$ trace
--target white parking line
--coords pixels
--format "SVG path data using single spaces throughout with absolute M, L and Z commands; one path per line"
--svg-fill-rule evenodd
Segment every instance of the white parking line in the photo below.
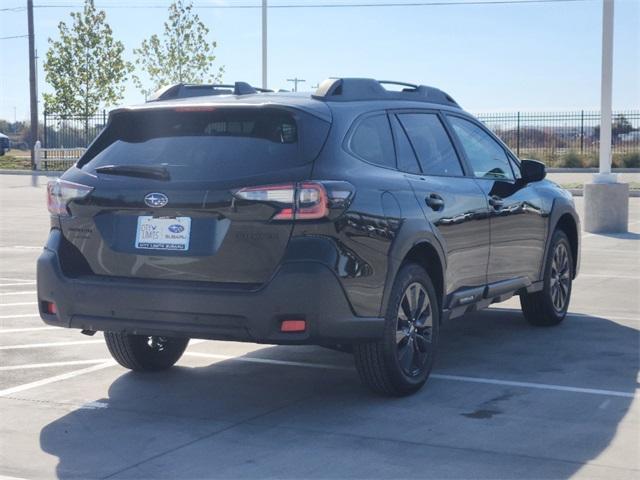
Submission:
M 618 321 L 640 321 L 640 312 L 637 317 L 630 316 L 610 315 L 605 312 L 594 312 L 590 313 L 574 312 L 568 312 L 567 315 L 569 317 L 588 318 L 599 319 L 601 318 L 609 320 Z M 519 315 L 523 313 L 518 309 L 503 308 L 497 307 L 492 307 L 483 311 L 488 312 L 492 311 L 505 312 Z
M 36 302 L 22 302 L 18 303 L 7 303 L 9 304 L 0 303 L 0 309 L 1 307 L 20 306 L 33 306 L 39 304 Z
M 2 475 L 0 475 L 0 480 L 27 480 L 26 478 L 10 476 Z
M 111 361 L 107 357 L 102 359 L 86 360 L 65 361 L 44 363 L 28 364 L 9 366 L 4 366 L 0 367 L 0 371 L 8 371 L 30 369 L 46 368 L 53 367 L 72 366 L 105 363 Z
M 352 370 L 352 367 L 345 367 L 337 365 L 325 364 L 314 364 L 303 362 L 288 361 L 267 359 L 244 357 L 235 357 L 226 355 L 195 352 L 185 352 L 185 355 L 195 357 L 208 358 L 222 360 L 231 360 L 243 362 L 268 364 L 290 366 L 295 366 L 311 368 L 347 370 Z
M 490 378 L 464 376 L 445 374 L 432 374 L 430 378 L 442 380 L 516 387 L 534 389 L 617 397 L 633 398 L 637 395 L 632 392 L 577 387 L 560 385 L 505 380 Z M 246 357 L 237 357 L 225 355 L 194 352 L 184 352 L 187 356 L 213 359 L 218 360 L 226 360 L 260 364 L 341 370 L 353 370 L 353 368 L 337 365 L 321 364 Z M 104 362 L 94 366 L 22 385 L 0 391 L 0 396 L 5 396 L 81 375 L 116 365 L 115 361 L 89 360 L 76 362 Z M 0 370 L 17 370 L 21 368 L 38 368 L 51 366 L 72 365 L 74 361 L 68 362 L 55 362 L 48 364 L 35 364 L 19 366 L 0 367 Z M 35 344 L 19 347 L 33 348 L 37 346 L 103 342 L 99 341 L 88 341 L 86 342 L 63 342 L 52 344 Z M 0 349 L 13 348 L 11 347 L 0 347 Z
M 81 341 L 55 342 L 46 343 L 26 344 L 16 345 L 0 346 L 0 350 L 11 350 L 24 349 L 43 348 L 63 346 L 83 345 L 90 344 L 95 344 L 97 343 L 104 344 L 103 340 L 83 340 Z
M 32 291 L 28 291 L 8 292 L 0 292 L 0 297 L 4 296 L 13 295 L 18 295 L 35 294 L 38 292 L 34 290 Z
M 17 315 L 6 315 L 0 316 L 0 319 L 4 319 L 23 318 L 38 318 L 41 316 L 38 314 L 19 314 Z
M 2 390 L 0 390 L 0 396 L 6 396 L 21 392 L 67 379 L 90 373 L 116 365 L 115 361 L 109 361 L 104 363 L 103 363 L 86 368 L 51 377 Z
M 636 275 L 627 275 L 615 273 L 609 274 L 587 274 L 579 273 L 576 280 L 578 281 L 582 278 L 597 278 L 620 279 L 636 279 L 636 280 L 640 279 L 640 276 Z
M 4 329 L 0 329 L 0 334 L 13 333 L 17 333 L 37 331 L 47 330 L 60 329 L 60 327 L 48 326 L 44 326 L 42 327 L 30 327 L 22 328 Z
M 589 394 L 607 396 L 613 396 L 629 398 L 634 398 L 636 394 L 632 392 L 627 392 L 608 390 L 586 388 L 527 382 L 510 381 L 495 379 L 463 376 L 440 374 L 433 374 L 429 377 L 443 380 L 447 380 L 476 383 L 520 387 L 526 388 L 557 391 Z
M 629 398 L 634 398 L 635 394 L 631 392 L 575 387 L 558 385 L 527 382 L 521 382 L 487 378 L 462 376 L 443 374 L 431 374 L 429 378 L 444 380 L 456 381 L 472 383 L 477 383 L 538 389 L 607 396 L 615 396 Z M 223 360 L 230 360 L 251 363 L 267 364 L 331 369 L 340 370 L 353 370 L 353 368 L 336 365 L 306 363 L 246 357 L 237 357 L 214 354 L 210 354 L 195 352 L 185 352 L 185 355 L 197 357 L 209 358 Z

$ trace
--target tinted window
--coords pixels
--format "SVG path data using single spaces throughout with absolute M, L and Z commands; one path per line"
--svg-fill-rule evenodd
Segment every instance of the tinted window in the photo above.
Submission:
M 165 166 L 174 180 L 222 180 L 245 177 L 307 163 L 315 158 L 328 134 L 329 124 L 307 114 L 289 112 L 279 109 L 221 109 L 211 111 L 191 111 L 159 110 L 121 113 L 114 116 L 109 125 L 87 152 L 79 165 L 84 170 L 92 171 L 101 166 L 112 165 Z
M 479 178 L 507 179 L 512 180 L 513 175 L 507 154 L 500 144 L 481 128 L 470 121 L 458 117 L 450 116 L 449 119 L 465 151 L 468 160 L 475 176 Z
M 394 136 L 398 168 L 398 169 L 404 172 L 419 174 L 420 170 L 416 156 L 403 128 L 400 124 L 395 115 L 390 116 Z
M 350 147 L 353 152 L 363 159 L 369 162 L 386 167 L 395 168 L 395 155 L 389 122 L 386 113 L 365 118 L 358 124 L 355 131 L 350 140 Z
M 459 160 L 449 137 L 437 115 L 417 113 L 415 114 L 402 114 L 398 116 L 416 152 L 424 174 L 429 175 L 462 176 L 463 172 Z

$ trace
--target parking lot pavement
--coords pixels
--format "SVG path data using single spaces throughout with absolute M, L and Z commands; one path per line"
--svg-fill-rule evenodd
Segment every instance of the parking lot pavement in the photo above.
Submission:
M 557 328 L 539 329 L 525 324 L 515 299 L 444 325 L 439 357 L 430 381 L 423 390 L 410 398 L 390 399 L 373 396 L 360 386 L 350 355 L 314 347 L 281 347 L 225 342 L 193 342 L 176 368 L 164 373 L 134 374 L 113 364 L 100 334 L 88 338 L 74 331 L 46 327 L 36 315 L 35 262 L 48 230 L 43 177 L 34 184 L 28 176 L 0 175 L 0 475 L 22 478 L 76 477 L 81 478 L 247 478 L 270 477 L 301 478 L 399 478 L 403 477 L 474 478 L 564 478 L 570 476 L 620 478 L 639 478 L 640 412 L 638 397 L 640 302 L 640 198 L 631 198 L 631 233 L 616 235 L 583 235 L 582 271 L 574 286 L 571 314 Z

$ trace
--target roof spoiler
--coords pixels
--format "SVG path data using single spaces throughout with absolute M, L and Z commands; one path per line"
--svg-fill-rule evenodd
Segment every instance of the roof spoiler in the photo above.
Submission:
M 436 88 L 423 85 L 419 85 L 403 82 L 371 79 L 367 78 L 330 78 L 321 83 L 312 98 L 319 100 L 341 102 L 365 100 L 395 100 L 416 101 L 441 104 L 460 108 L 457 102 L 446 93 Z M 383 85 L 390 85 L 404 87 L 400 90 L 387 90 Z
M 272 90 L 256 88 L 245 82 L 235 82 L 233 85 L 229 84 L 190 84 L 180 83 L 163 87 L 152 94 L 146 101 L 151 102 L 201 96 L 230 95 L 244 95 L 268 92 L 272 92 Z

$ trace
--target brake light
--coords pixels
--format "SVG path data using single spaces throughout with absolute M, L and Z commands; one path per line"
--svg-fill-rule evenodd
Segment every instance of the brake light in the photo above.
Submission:
M 235 196 L 244 200 L 270 202 L 281 205 L 281 209 L 272 217 L 273 220 L 290 221 L 295 219 L 300 220 L 307 220 L 320 219 L 328 216 L 329 210 L 327 193 L 323 185 L 317 182 L 306 182 L 299 184 L 295 183 L 244 188 L 235 192 Z
M 93 187 L 58 179 L 47 184 L 47 206 L 50 213 L 56 215 L 68 216 L 69 212 L 67 206 L 70 201 L 80 199 L 86 197 L 93 189 Z

